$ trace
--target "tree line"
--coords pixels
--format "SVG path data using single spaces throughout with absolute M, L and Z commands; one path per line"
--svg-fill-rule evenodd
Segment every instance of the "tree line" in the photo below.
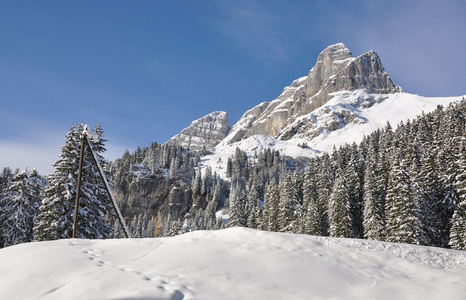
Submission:
M 226 163 L 226 181 L 207 167 L 201 172 L 201 158 L 207 151 L 195 152 L 172 145 L 154 143 L 149 147 L 139 148 L 132 154 L 128 152 L 114 162 L 108 163 L 101 155 L 105 150 L 102 128 L 98 124 L 93 131 L 101 138 L 92 145 L 118 192 L 130 192 L 136 189 L 151 190 L 163 185 L 166 190 L 163 200 L 149 199 L 130 211 L 130 203 L 119 203 L 134 237 L 170 236 L 194 230 L 225 228 L 225 224 L 216 213 L 220 210 L 228 214 L 228 226 L 242 226 L 272 231 L 339 237 L 350 237 L 452 248 L 466 250 L 466 100 L 445 107 L 439 106 L 435 111 L 401 123 L 395 129 L 389 124 L 367 136 L 358 144 L 345 145 L 301 164 L 270 149 L 255 153 L 251 158 L 239 148 Z M 83 125 L 79 124 L 68 132 L 59 160 L 54 163 L 55 172 L 43 178 L 35 171 L 12 171 L 5 167 L 0 179 L 0 247 L 35 240 L 50 240 L 71 237 L 76 189 L 80 141 Z M 83 186 L 78 228 L 78 238 L 118 238 L 121 232 L 112 215 L 111 206 L 96 168 L 87 154 L 84 158 Z
M 340 237 L 364 238 L 376 240 L 434 246 L 466 250 L 466 100 L 454 105 L 449 105 L 446 109 L 440 106 L 433 112 L 399 124 L 395 130 L 389 124 L 365 137 L 359 145 L 355 143 L 337 148 L 330 154 L 325 153 L 319 157 L 311 160 L 304 169 L 279 168 L 278 176 L 262 177 L 264 167 L 248 166 L 249 170 L 233 172 L 229 200 L 229 226 L 243 226 L 273 231 Z M 236 155 L 231 165 L 243 166 L 245 162 L 241 155 Z M 267 167 L 262 157 L 255 160 L 255 164 Z

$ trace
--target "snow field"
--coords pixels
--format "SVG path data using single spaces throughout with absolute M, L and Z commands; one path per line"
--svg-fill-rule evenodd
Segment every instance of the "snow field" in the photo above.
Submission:
M 255 153 L 270 148 L 274 150 L 279 150 L 281 154 L 294 158 L 303 157 L 314 157 L 324 152 L 331 153 L 334 147 L 338 147 L 355 142 L 359 144 L 365 135 L 369 135 L 379 128 L 385 127 L 388 120 L 394 129 L 401 121 L 405 122 L 418 116 L 423 112 L 427 113 L 435 110 L 438 105 L 446 107 L 451 103 L 460 101 L 463 96 L 453 97 L 426 97 L 405 93 L 399 93 L 382 95 L 376 94 L 368 94 L 362 90 L 351 91 L 343 91 L 335 94 L 334 98 L 310 114 L 299 117 L 295 122 L 306 119 L 314 123 L 315 128 L 326 128 L 328 123 L 333 120 L 332 112 L 348 111 L 356 116 L 356 120 L 345 125 L 333 131 L 322 131 L 320 135 L 310 139 L 299 135 L 289 140 L 281 140 L 263 135 L 256 135 L 230 144 L 223 141 L 212 149 L 212 154 L 203 157 L 201 163 L 204 168 L 209 165 L 216 173 L 226 180 L 226 164 L 229 157 L 233 156 L 237 147 L 247 152 L 249 158 L 253 158 Z M 307 143 L 309 148 L 301 148 L 297 145 Z
M 218 231 L 199 231 L 169 238 L 118 240 L 64 240 L 23 244 L 5 248 L 0 251 L 0 299 L 463 299 L 466 294 L 466 252 L 428 247 L 350 239 L 342 239 L 275 233 L 242 228 L 231 228 Z

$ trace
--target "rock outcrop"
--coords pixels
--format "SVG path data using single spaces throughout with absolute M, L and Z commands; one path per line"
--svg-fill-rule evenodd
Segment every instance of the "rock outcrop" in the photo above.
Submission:
M 262 103 L 245 113 L 239 121 L 233 127 L 224 142 L 232 143 L 257 134 L 264 134 L 271 137 L 276 137 L 284 139 L 290 138 L 290 129 L 297 118 L 310 113 L 332 99 L 335 92 L 360 90 L 364 90 L 368 93 L 381 94 L 394 93 L 401 90 L 392 81 L 384 69 L 380 59 L 376 52 L 370 51 L 358 57 L 354 58 L 348 48 L 344 44 L 340 43 L 328 47 L 319 54 L 316 64 L 310 71 L 307 76 L 295 80 L 290 86 L 286 87 L 281 95 L 275 101 Z M 289 132 L 286 136 L 280 136 L 283 131 Z
M 212 113 L 192 122 L 190 126 L 184 129 L 177 135 L 171 138 L 167 143 L 193 150 L 199 150 L 205 147 L 215 147 L 219 142 L 225 138 L 230 129 L 229 120 L 227 113 L 220 111 Z

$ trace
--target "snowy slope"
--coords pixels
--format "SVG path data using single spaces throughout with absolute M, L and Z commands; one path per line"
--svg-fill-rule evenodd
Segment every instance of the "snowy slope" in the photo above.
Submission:
M 64 240 L 16 245 L 0 250 L 0 299 L 333 299 L 463 299 L 466 294 L 466 252 L 435 248 L 361 240 L 329 238 L 266 232 L 243 228 L 232 228 L 220 231 L 199 231 L 170 238 L 121 240 Z
M 451 97 L 427 97 L 406 93 L 382 94 L 369 94 L 362 90 L 350 91 L 345 91 L 334 93 L 334 97 L 322 106 L 308 114 L 295 119 L 294 124 L 298 124 L 302 121 L 306 125 L 295 133 L 291 139 L 282 140 L 280 134 L 274 138 L 263 135 L 257 135 L 232 143 L 225 139 L 212 149 L 212 154 L 202 158 L 202 166 L 210 165 L 220 176 L 225 177 L 227 157 L 233 156 L 237 147 L 247 152 L 249 156 L 253 157 L 255 151 L 259 151 L 267 148 L 278 150 L 283 154 L 294 158 L 300 157 L 314 157 L 323 152 L 331 152 L 334 146 L 338 147 L 347 143 L 351 144 L 353 142 L 360 143 L 364 137 L 379 128 L 383 128 L 389 121 L 394 128 L 402 121 L 415 118 L 423 112 L 427 113 L 435 110 L 438 105 L 446 106 L 450 103 L 458 101 L 465 96 Z M 309 148 L 299 148 L 298 144 L 306 143 Z M 282 137 L 287 132 L 281 132 Z

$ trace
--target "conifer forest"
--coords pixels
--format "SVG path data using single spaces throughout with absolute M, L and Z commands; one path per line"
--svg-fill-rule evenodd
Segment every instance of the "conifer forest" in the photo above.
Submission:
M 139 148 L 133 153 L 127 152 L 114 162 L 107 162 L 102 155 L 105 151 L 105 141 L 102 127 L 98 124 L 93 131 L 102 138 L 92 144 L 111 182 L 113 190 L 133 237 L 171 236 L 197 230 L 213 230 L 227 227 L 240 226 L 269 231 L 348 238 L 358 238 L 466 250 L 466 100 L 444 107 L 438 106 L 436 110 L 399 124 L 390 124 L 364 137 L 361 143 L 348 144 L 312 159 L 294 160 L 272 150 L 258 151 L 251 157 L 238 148 L 226 163 L 226 178 L 222 178 L 208 166 L 201 169 L 202 157 L 209 152 L 207 148 L 197 152 L 174 145 L 153 143 L 150 147 Z M 16 171 L 4 168 L 0 178 L 0 246 L 4 247 L 25 242 L 71 238 L 79 162 L 80 137 L 84 125 L 71 126 L 59 159 L 54 165 L 55 172 L 43 177 L 34 170 Z M 100 178 L 90 156 L 84 156 L 83 183 L 79 213 L 78 238 L 119 238 L 123 236 Z

